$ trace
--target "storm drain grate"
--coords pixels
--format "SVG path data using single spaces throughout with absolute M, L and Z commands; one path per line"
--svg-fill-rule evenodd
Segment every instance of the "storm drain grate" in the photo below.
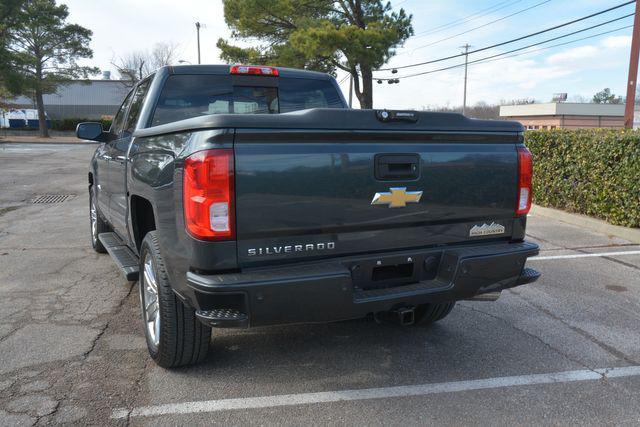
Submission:
M 40 195 L 35 197 L 32 202 L 34 204 L 46 204 L 61 203 L 75 196 L 74 194 L 46 194 L 44 195 Z

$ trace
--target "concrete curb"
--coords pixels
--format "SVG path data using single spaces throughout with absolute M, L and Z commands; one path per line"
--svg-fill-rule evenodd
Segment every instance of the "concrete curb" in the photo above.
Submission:
M 544 207 L 536 205 L 533 205 L 530 212 L 533 216 L 537 216 L 551 218 L 556 220 L 585 228 L 589 230 L 607 235 L 621 238 L 640 245 L 640 229 L 613 225 L 601 220 L 580 214 L 570 213 L 561 210 Z

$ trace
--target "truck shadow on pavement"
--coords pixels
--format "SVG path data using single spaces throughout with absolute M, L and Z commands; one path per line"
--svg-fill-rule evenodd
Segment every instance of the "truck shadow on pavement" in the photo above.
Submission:
M 169 371 L 154 369 L 151 376 L 174 379 L 176 387 L 197 384 L 212 386 L 231 379 L 251 385 L 252 394 L 261 394 L 261 390 L 272 393 L 275 383 L 285 393 L 321 389 L 341 389 L 462 380 L 489 375 L 521 374 L 525 365 L 530 370 L 548 371 L 550 358 L 557 357 L 542 343 L 529 337 L 523 339 L 523 334 L 498 319 L 483 315 L 464 304 L 458 305 L 449 317 L 434 325 L 405 327 L 392 324 L 378 324 L 372 318 L 332 323 L 259 328 L 248 330 L 214 330 L 208 358 L 202 365 Z

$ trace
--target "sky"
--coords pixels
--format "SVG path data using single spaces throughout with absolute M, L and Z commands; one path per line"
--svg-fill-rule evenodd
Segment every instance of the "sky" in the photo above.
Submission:
M 562 46 L 534 51 L 541 48 L 632 25 L 633 16 L 625 19 L 530 49 L 525 54 L 489 62 L 470 65 L 468 69 L 467 96 L 470 106 L 478 102 L 496 103 L 526 98 L 544 102 L 550 101 L 554 93 L 567 92 L 569 101 L 589 99 L 599 90 L 608 87 L 616 94 L 625 95 L 631 37 L 631 27 Z M 432 60 L 460 53 L 464 44 L 471 44 L 471 50 L 484 47 L 532 33 L 621 4 L 626 0 L 399 0 L 390 2 L 395 10 L 402 8 L 413 17 L 414 36 L 409 38 L 387 65 L 399 66 Z M 197 63 L 197 57 L 195 21 L 201 22 L 201 63 L 221 63 L 216 46 L 219 37 L 229 38 L 231 33 L 224 22 L 222 0 L 111 0 L 99 3 L 95 0 L 62 0 L 70 9 L 69 22 L 80 24 L 94 31 L 91 45 L 95 57 L 83 62 L 117 74 L 111 62 L 131 52 L 149 49 L 159 41 L 178 45 L 177 59 Z M 400 70 L 395 74 L 377 71 L 376 77 L 400 77 L 400 84 L 374 84 L 374 108 L 418 109 L 462 105 L 464 67 L 419 76 L 402 78 L 407 75 L 462 64 L 463 57 L 447 61 Z M 632 13 L 635 9 L 632 4 L 603 15 L 515 43 L 470 55 L 471 61 L 558 36 Z M 336 76 L 346 97 L 348 92 L 348 80 L 342 72 Z

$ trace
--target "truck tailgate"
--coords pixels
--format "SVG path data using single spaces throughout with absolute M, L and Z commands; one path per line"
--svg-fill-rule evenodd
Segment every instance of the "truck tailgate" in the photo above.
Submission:
M 396 250 L 486 239 L 508 239 L 512 233 L 518 177 L 517 135 L 497 132 L 483 134 L 412 132 L 323 131 L 286 132 L 261 129 L 238 129 L 235 136 L 236 220 L 239 261 L 242 267 L 265 263 L 297 261 L 333 256 Z

